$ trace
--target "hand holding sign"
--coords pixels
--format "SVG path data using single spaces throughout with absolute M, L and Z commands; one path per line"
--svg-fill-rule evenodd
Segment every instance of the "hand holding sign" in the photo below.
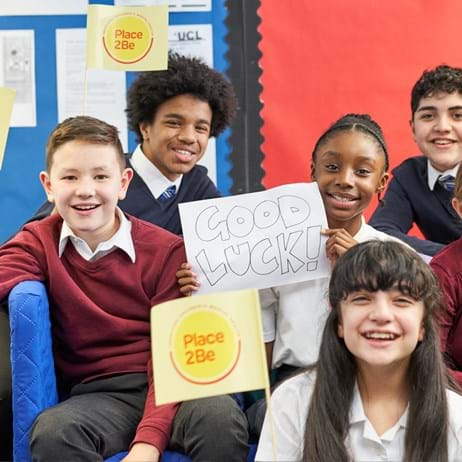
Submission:
M 316 183 L 287 185 L 261 192 L 195 202 L 180 204 L 180 213 L 188 259 L 193 271 L 198 274 L 201 285 L 197 293 L 201 293 L 248 288 L 263 288 L 323 277 L 329 273 L 329 267 L 325 252 L 325 237 L 321 235 L 321 229 L 327 228 L 327 221 L 318 188 Z M 185 284 L 189 284 L 188 290 L 194 289 L 194 283 L 191 279 L 191 273 L 186 272 L 180 276 Z

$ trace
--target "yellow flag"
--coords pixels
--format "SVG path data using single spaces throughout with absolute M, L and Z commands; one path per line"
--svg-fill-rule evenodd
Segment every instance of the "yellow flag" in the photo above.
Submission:
M 2 87 L 0 87 L 0 154 L 0 169 L 1 169 L 3 161 L 10 123 L 11 116 L 13 108 L 16 91 L 13 89 Z
M 156 405 L 160 404 L 257 389 L 269 388 L 265 351 L 263 340 L 258 292 L 254 289 L 250 290 L 187 297 L 156 305 L 151 311 L 151 331 Z
M 119 7 L 104 5 L 89 5 L 87 16 L 87 68 L 140 71 L 159 70 L 167 69 L 168 55 L 168 5 L 164 5 L 144 7 Z

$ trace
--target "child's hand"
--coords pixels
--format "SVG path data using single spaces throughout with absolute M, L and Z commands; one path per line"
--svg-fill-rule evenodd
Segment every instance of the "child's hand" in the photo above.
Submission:
M 177 280 L 180 287 L 180 291 L 183 295 L 188 296 L 193 295 L 191 294 L 199 289 L 200 283 L 197 279 L 197 275 L 191 271 L 191 266 L 187 263 L 183 263 L 180 268 L 176 273 Z
M 160 453 L 158 449 L 154 446 L 150 444 L 144 443 L 135 443 L 127 455 L 120 462 L 158 462 L 160 459 Z
M 321 234 L 325 235 L 329 237 L 326 243 L 326 253 L 332 265 L 336 262 L 337 258 L 344 254 L 348 249 L 359 243 L 344 229 L 342 228 L 340 229 L 326 229 L 321 231 Z

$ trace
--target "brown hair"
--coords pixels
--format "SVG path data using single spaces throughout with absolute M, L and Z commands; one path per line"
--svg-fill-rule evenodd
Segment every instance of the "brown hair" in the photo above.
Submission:
M 118 129 L 114 126 L 96 118 L 88 116 L 75 116 L 77 117 L 66 118 L 63 122 L 59 123 L 49 136 L 46 147 L 46 171 L 50 172 L 53 160 L 54 153 L 62 146 L 67 143 L 73 141 L 81 141 L 82 143 L 106 145 L 113 146 L 117 152 L 117 157 L 122 170 L 126 164 L 122 146 L 118 134 Z

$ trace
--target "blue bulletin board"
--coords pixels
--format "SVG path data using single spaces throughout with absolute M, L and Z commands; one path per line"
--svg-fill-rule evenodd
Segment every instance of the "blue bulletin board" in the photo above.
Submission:
M 34 16 L 0 16 L 0 30 L 33 30 L 35 46 L 35 84 L 36 126 L 30 127 L 11 127 L 9 132 L 2 169 L 0 171 L 0 243 L 10 237 L 34 212 L 46 199 L 39 180 L 39 173 L 45 167 L 45 146 L 48 135 L 58 122 L 56 62 L 56 29 L 77 28 L 86 28 L 86 15 L 59 15 L 47 16 Z M 227 12 L 224 0 L 212 0 L 212 10 L 207 12 L 169 12 L 169 25 L 211 24 L 213 33 L 213 57 L 214 67 L 225 73 L 227 69 L 226 53 L 228 48 L 225 39 L 227 32 L 225 23 Z M 230 149 L 227 141 L 230 134 L 228 129 L 216 142 L 217 186 L 223 194 L 230 194 L 231 180 L 229 176 L 230 166 L 227 160 Z M 129 132 L 128 142 L 129 152 L 136 146 L 134 134 Z M 132 82 L 135 74 L 126 72 L 126 86 Z M 90 1 L 89 4 L 105 4 L 112 5 L 113 1 Z

